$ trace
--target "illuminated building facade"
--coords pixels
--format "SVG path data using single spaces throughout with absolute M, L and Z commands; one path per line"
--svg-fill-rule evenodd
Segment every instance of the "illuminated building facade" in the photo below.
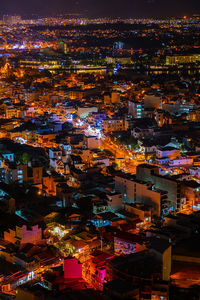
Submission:
M 181 55 L 167 56 L 166 59 L 166 64 L 169 65 L 185 64 L 196 63 L 200 61 L 200 54 L 195 54 L 191 55 Z

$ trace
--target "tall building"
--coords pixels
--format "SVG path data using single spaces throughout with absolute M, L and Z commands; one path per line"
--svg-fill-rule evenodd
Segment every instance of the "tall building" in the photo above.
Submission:
M 168 209 L 176 210 L 181 208 L 181 186 L 180 182 L 170 177 L 164 176 L 159 175 L 159 168 L 155 166 L 144 164 L 137 166 L 136 179 L 140 180 L 154 184 L 155 188 L 161 190 L 166 191 L 168 196 L 168 200 L 167 203 Z
M 112 91 L 111 98 L 111 102 L 114 103 L 119 103 L 120 101 L 120 93 L 116 91 Z
M 147 205 L 151 206 L 152 214 L 158 216 L 162 215 L 163 212 L 167 206 L 168 202 L 168 196 L 166 191 L 155 188 L 155 187 L 156 186 L 149 182 L 142 181 L 130 176 L 122 175 L 120 176 L 116 176 L 115 179 L 115 189 L 123 195 L 124 200 L 131 203 L 127 204 L 128 206 L 134 203 L 146 204 Z M 128 210 L 131 212 L 137 208 L 135 207 L 126 207 L 126 210 Z
M 166 65 L 173 65 L 184 64 L 195 63 L 200 61 L 200 54 L 193 54 L 191 55 L 178 55 L 166 56 Z
M 134 101 L 129 101 L 128 104 L 128 110 L 129 114 L 133 116 L 134 118 L 138 118 L 137 119 L 142 117 L 143 107 L 142 103 Z
M 146 95 L 144 98 L 144 108 L 147 109 L 145 108 L 158 109 L 162 109 L 162 98 L 160 96 L 150 95 Z
M 22 23 L 22 19 L 20 15 L 4 15 L 3 18 L 3 23 L 6 24 L 12 24 L 10 25 L 14 24 L 18 24 Z

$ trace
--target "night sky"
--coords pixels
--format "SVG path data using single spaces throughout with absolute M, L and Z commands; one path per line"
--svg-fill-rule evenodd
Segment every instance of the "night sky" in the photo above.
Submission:
M 30 16 L 32 13 L 40 15 L 55 15 L 61 13 L 80 13 L 84 16 L 110 16 L 133 17 L 140 17 L 155 16 L 159 17 L 170 16 L 178 16 L 182 17 L 183 15 L 200 14 L 200 0 L 0 0 L 0 8 L 1 14 L 10 13 L 18 13 L 24 16 Z

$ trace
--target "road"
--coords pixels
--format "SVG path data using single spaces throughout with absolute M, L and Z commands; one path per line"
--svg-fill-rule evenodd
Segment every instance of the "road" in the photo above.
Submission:
M 120 146 L 119 146 L 112 142 L 110 138 L 108 137 L 107 139 L 106 137 L 103 139 L 101 139 L 101 149 L 106 149 L 113 153 L 114 157 L 117 159 L 123 159 L 124 163 L 123 163 L 121 168 L 124 172 L 131 173 L 135 173 L 136 171 L 136 167 L 140 164 L 145 163 L 145 159 L 143 154 L 139 154 L 133 151 L 130 151 L 122 148 L 124 147 Z

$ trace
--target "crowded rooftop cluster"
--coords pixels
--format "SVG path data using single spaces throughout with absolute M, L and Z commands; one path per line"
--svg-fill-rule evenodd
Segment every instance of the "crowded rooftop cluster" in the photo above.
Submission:
M 23 20 L 19 15 L 5 15 L 0 25 L 0 299 L 34 300 L 69 299 L 133 299 L 137 300 L 200 299 L 200 116 L 200 69 L 199 16 L 165 19 L 82 18 L 78 16 L 29 19 Z

